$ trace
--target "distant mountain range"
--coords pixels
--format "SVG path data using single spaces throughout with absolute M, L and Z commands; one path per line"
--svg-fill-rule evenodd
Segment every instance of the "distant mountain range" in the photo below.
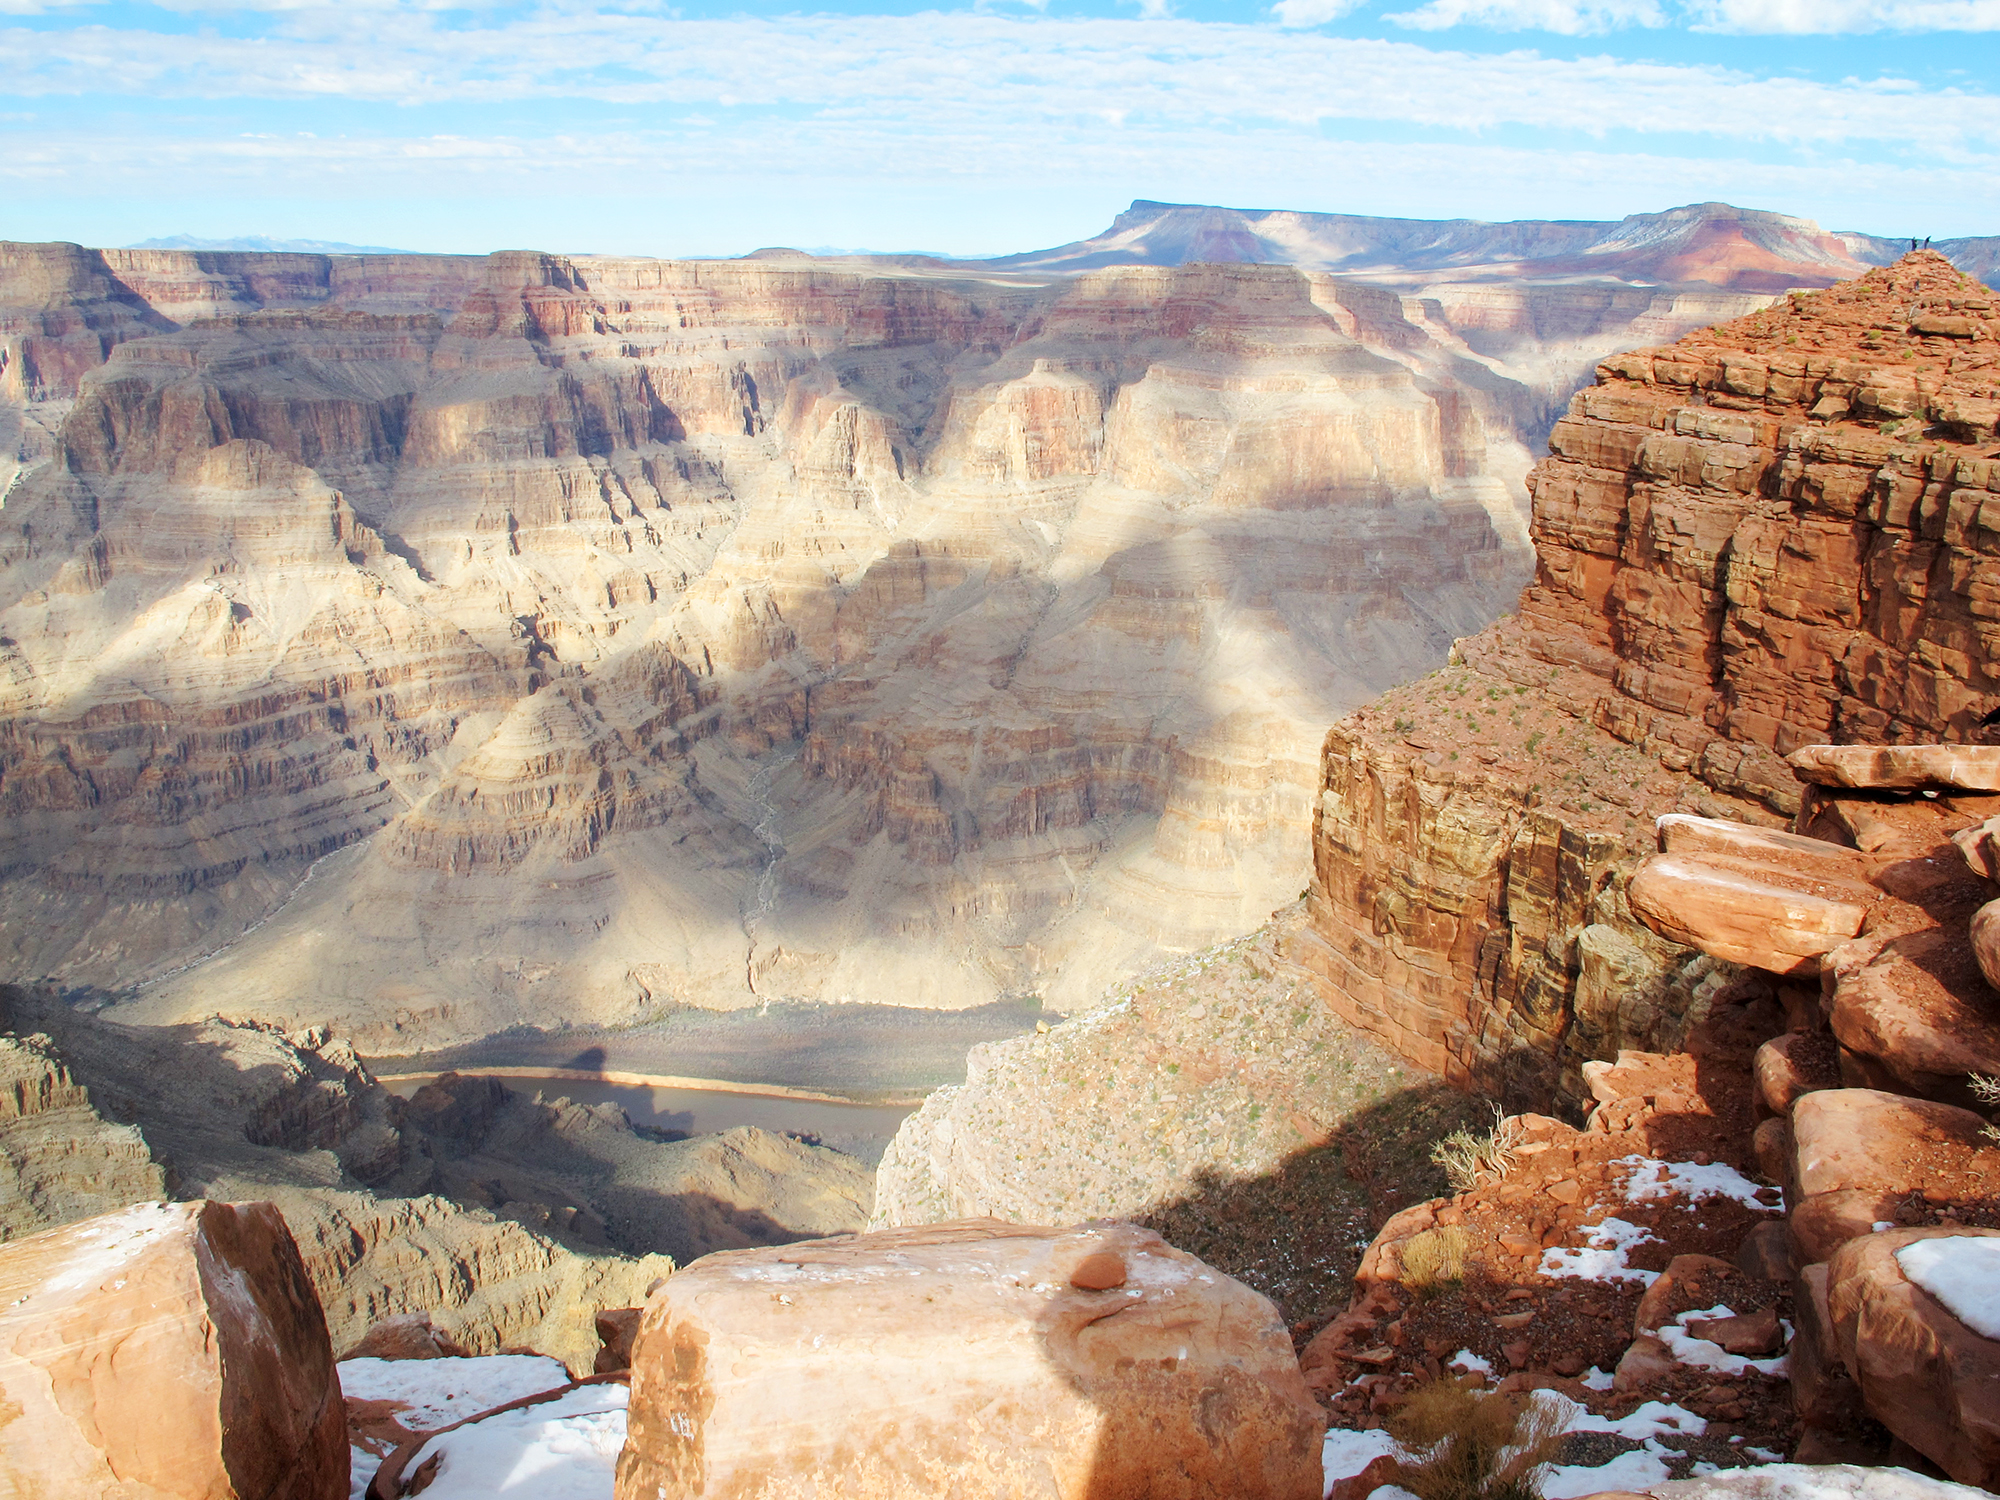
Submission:
M 400 254 L 415 253 L 389 247 L 356 245 L 339 242 L 310 239 L 283 239 L 266 236 L 240 236 L 228 238 L 209 238 L 187 235 L 174 235 L 145 240 L 124 248 L 162 250 L 311 253 L 322 254 Z
M 1810 219 L 1719 203 L 1694 204 L 1610 221 L 1524 220 L 1493 223 L 1470 219 L 1422 220 L 1284 210 L 1263 210 L 1137 200 L 1099 235 L 1060 246 L 989 258 L 953 258 L 918 252 L 891 255 L 826 247 L 761 249 L 741 258 L 870 260 L 900 266 L 1072 274 L 1106 267 L 1211 262 L 1290 265 L 1380 281 L 1475 280 L 1705 284 L 1740 292 L 1776 292 L 1853 278 L 1908 251 L 1911 240 L 1853 231 L 1826 231 Z M 333 254 L 410 254 L 387 247 L 261 236 L 213 238 L 179 235 L 146 240 L 130 249 Z M 1932 245 L 1966 273 L 2000 286 L 2000 235 L 1941 240 Z
M 1025 271 L 1074 272 L 1116 265 L 1218 262 L 1285 264 L 1376 279 L 1429 279 L 1446 272 L 1456 279 L 1603 280 L 1656 283 L 1706 283 L 1741 291 L 1776 291 L 1852 278 L 1909 250 L 1910 240 L 1823 230 L 1811 220 L 1719 203 L 1696 204 L 1612 221 L 1539 221 L 1415 220 L 1281 210 L 1247 210 L 1138 200 L 1096 237 L 1045 250 L 953 264 Z M 2000 271 L 2000 235 L 1940 241 L 1933 245 L 1966 272 L 1991 283 Z

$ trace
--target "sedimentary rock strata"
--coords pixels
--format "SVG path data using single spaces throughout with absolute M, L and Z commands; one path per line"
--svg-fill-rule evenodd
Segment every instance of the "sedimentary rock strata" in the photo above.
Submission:
M 1126 267 L 1070 278 L 910 267 L 495 257 L 204 255 L 18 246 L 0 263 L 10 399 L 35 430 L 0 526 L 0 862 L 0 957 L 16 975 L 111 987 L 148 982 L 130 1015 L 156 1021 L 215 1011 L 334 1024 L 377 1052 L 476 1034 L 549 1014 L 622 1022 L 678 1002 L 727 1005 L 774 997 L 958 1005 L 1029 991 L 1072 1004 L 1159 954 L 1244 932 L 1299 889 L 1321 728 L 1366 695 L 1427 666 L 1510 599 L 1524 569 L 1518 477 L 1578 370 L 1608 349 L 1746 310 L 1762 298 L 1706 291 L 1621 294 L 1560 319 L 1527 304 L 1577 287 L 1422 298 L 1287 267 Z
M 1632 873 L 1653 844 L 1652 817 L 1676 811 L 1774 826 L 1800 812 L 1801 789 L 1782 757 L 1826 741 L 1964 742 L 1995 703 L 1992 466 L 2000 333 L 1990 292 L 1921 251 L 1863 277 L 1679 341 L 1608 360 L 1551 435 L 1551 456 L 1534 474 L 1537 573 L 1515 616 L 1458 648 L 1459 665 L 1390 694 L 1331 730 L 1323 759 L 1309 933 L 1292 947 L 1341 1013 L 1450 1077 L 1495 1076 L 1535 1099 L 1578 1061 L 1619 1045 L 1670 1045 L 1704 963 L 1633 919 Z M 1828 908 L 1789 952 L 1803 965 L 1839 925 Z M 1859 796 L 1848 813 L 1866 824 L 1870 797 Z

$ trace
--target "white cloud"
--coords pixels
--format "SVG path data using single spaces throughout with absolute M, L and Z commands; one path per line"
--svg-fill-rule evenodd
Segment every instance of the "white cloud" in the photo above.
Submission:
M 654 15 L 542 10 L 481 24 L 448 24 L 409 9 L 372 13 L 365 28 L 340 12 L 298 12 L 254 36 L 181 35 L 104 27 L 0 32 L 12 95 L 120 95 L 126 108 L 143 99 L 193 98 L 280 101 L 289 109 L 317 99 L 433 106 L 582 101 L 683 110 L 787 113 L 798 132 L 866 123 L 889 150 L 913 138 L 960 134 L 999 146 L 1119 111 L 1127 130 L 1317 130 L 1341 121 L 1472 133 L 1515 125 L 1545 131 L 1667 133 L 1787 146 L 1904 151 L 1950 159 L 2000 144 L 2000 99 L 1984 92 L 1928 89 L 1895 78 L 1833 83 L 1714 67 L 1436 50 L 1416 44 L 1182 20 L 1027 20 L 971 12 L 685 21 Z
M 1271 12 L 1280 25 L 1289 28 L 1306 28 L 1321 25 L 1338 18 L 1356 8 L 1361 0 L 1278 0 Z
M 1744 34 L 1807 34 L 1840 35 L 1891 31 L 1938 32 L 1980 32 L 2000 30 L 2000 0 L 1688 0 L 1685 11 L 1697 30 Z
M 1387 15 L 1389 22 L 1416 29 L 1433 30 L 1469 25 L 1498 30 L 1539 30 L 1566 35 L 1590 35 L 1630 26 L 1660 27 L 1668 20 L 1655 0 L 1431 0 L 1414 11 Z

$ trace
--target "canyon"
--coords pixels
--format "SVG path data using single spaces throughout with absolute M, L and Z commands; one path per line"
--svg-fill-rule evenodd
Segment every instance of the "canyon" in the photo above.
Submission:
M 1995 1231 L 1989 1088 L 2000 940 L 1995 554 L 2000 544 L 2000 300 L 1943 254 L 1919 251 L 1817 291 L 1743 291 L 1739 317 L 1596 359 L 1532 472 L 1527 585 L 1503 459 L 1541 407 L 1528 368 L 1455 406 L 1433 344 L 1384 355 L 1325 309 L 1411 307 L 1405 294 L 1286 264 L 1110 267 L 1036 285 L 1031 271 L 797 266 L 793 254 L 651 271 L 523 255 L 464 266 L 468 291 L 375 270 L 317 308 L 265 307 L 114 338 L 139 305 L 108 289 L 75 396 L 19 405 L 24 464 L 3 517 L 21 599 L 2 622 L 15 668 L 7 773 L 18 943 L 63 956 L 0 1002 L 0 1236 L 31 1269 L 165 1197 L 270 1202 L 176 1206 L 195 1263 L 270 1241 L 247 1270 L 326 1308 L 285 1335 L 316 1393 L 332 1360 L 529 1348 L 620 1382 L 603 1493 L 676 1492 L 708 1461 L 773 1486 L 785 1464 L 848 1466 L 887 1493 L 919 1492 L 937 1465 L 1068 1465 L 1054 1490 L 1240 1459 L 1217 1435 L 1260 1430 L 1273 1493 L 1370 1496 L 1414 1458 L 1375 1429 L 1450 1368 L 1564 1416 L 1560 1495 L 1647 1490 L 1717 1465 L 1897 1461 L 1992 1484 L 1986 1304 L 1948 1289 Z M 617 1023 L 670 1000 L 832 999 L 854 943 L 927 1005 L 1032 991 L 1085 1013 L 984 1047 L 897 1134 L 869 1195 L 855 1169 L 757 1131 L 666 1143 L 621 1117 L 452 1073 L 394 1100 L 312 1004 L 372 1043 L 459 1041 L 539 1014 Z M 725 410 L 639 336 L 769 357 L 685 312 L 698 283 L 738 301 L 791 295 L 838 329 L 782 384 L 747 356 Z M 1362 684 L 1356 603 L 1397 681 L 1329 724 L 1294 805 L 1269 766 L 1285 714 L 1323 707 L 1277 652 L 1307 645 Z M 853 1420 L 906 1396 L 898 1360 L 937 1369 L 938 1300 L 990 1321 L 1004 1358 L 927 1378 L 920 1442 L 852 1443 Z M 943 994 L 939 937 L 882 893 L 946 900 L 1006 847 L 1012 906 Z M 1202 904 L 1285 820 L 1311 875 L 1267 923 Z M 1689 1493 L 1969 1495 L 1904 1473 L 1794 1467 Z M 1232 758 L 1174 750 L 1106 844 L 1095 800 L 1154 733 L 1243 733 Z M 474 1459 L 404 1430 L 370 1493 L 396 1496 Z M 780 1443 L 748 1373 L 761 1360 L 812 1399 L 811 1437 Z M 1734 211 L 1686 216 L 1700 248 L 1796 232 Z M 702 891 L 724 979 L 658 958 L 663 929 L 690 950 Z M 1395 447 L 1477 411 L 1486 447 Z M 999 1398 L 1048 1440 L 965 1432 Z M 1806 235 L 1787 275 L 1869 246 Z M 1588 225 L 1541 257 L 1565 297 Z M 860 323 L 907 317 L 922 346 L 860 342 Z M 1514 610 L 1446 640 L 1453 609 Z M 1071 905 L 1047 899 L 1047 855 L 1073 884 Z M 1230 1308 L 1213 1347 L 1179 1331 Z M 1152 1424 L 1160 1452 L 1102 1439 Z M 88 347 L 68 311 L 41 336 Z M 1096 945 L 1067 967 L 1054 934 Z
M 1528 573 L 1525 472 L 1573 387 L 1612 350 L 1668 339 L 1841 274 L 1844 241 L 1713 204 L 1632 231 L 1679 280 L 1662 284 L 1564 239 L 1556 256 L 1458 272 L 1425 252 L 1363 278 L 1280 264 L 1121 264 L 1077 271 L 893 257 L 823 262 L 780 250 L 722 263 L 504 253 L 474 257 L 0 248 L 0 416 L 8 459 L 0 527 L 0 953 L 10 974 L 153 1023 L 212 1014 L 334 1028 L 370 1055 L 455 1044 L 524 1024 L 637 1024 L 685 1005 L 731 1008 L 782 1000 L 965 1008 L 1007 998 L 1072 1009 L 1152 962 L 1248 931 L 1305 886 L 1319 737 L 1340 714 L 1425 670 L 1509 605 Z M 1753 230 L 1766 241 L 1758 279 L 1694 273 Z

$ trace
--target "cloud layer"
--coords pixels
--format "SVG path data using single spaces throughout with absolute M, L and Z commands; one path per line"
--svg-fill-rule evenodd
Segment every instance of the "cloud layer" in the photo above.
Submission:
M 222 16 L 215 0 L 59 11 L 61 0 L 0 0 L 16 17 L 0 27 L 0 179 L 22 194 L 277 193 L 432 194 L 657 191 L 691 173 L 748 201 L 799 192 L 801 182 L 872 181 L 940 204 L 939 245 L 994 183 L 1099 193 L 1439 216 L 1601 216 L 1715 196 L 1895 230 L 1920 205 L 1955 205 L 1949 233 L 1984 232 L 1968 215 L 2000 215 L 2000 99 L 1972 79 L 1948 86 L 1863 66 L 1812 76 L 1793 70 L 1781 44 L 1708 43 L 1712 60 L 1653 60 L 1472 45 L 1473 28 L 1533 27 L 1556 36 L 1691 36 L 1731 30 L 1987 23 L 2000 0 L 1378 0 L 1374 20 L 1358 0 L 1282 0 L 1255 23 L 1171 16 L 1168 0 L 1120 0 L 1102 16 L 1041 14 L 1026 4 L 904 15 L 676 16 L 649 0 L 570 0 L 443 10 L 424 0 L 352 0 L 338 9 L 284 0 Z M 396 241 L 394 224 L 308 226 L 323 237 Z M 263 232 L 266 223 L 238 218 L 231 232 Z

